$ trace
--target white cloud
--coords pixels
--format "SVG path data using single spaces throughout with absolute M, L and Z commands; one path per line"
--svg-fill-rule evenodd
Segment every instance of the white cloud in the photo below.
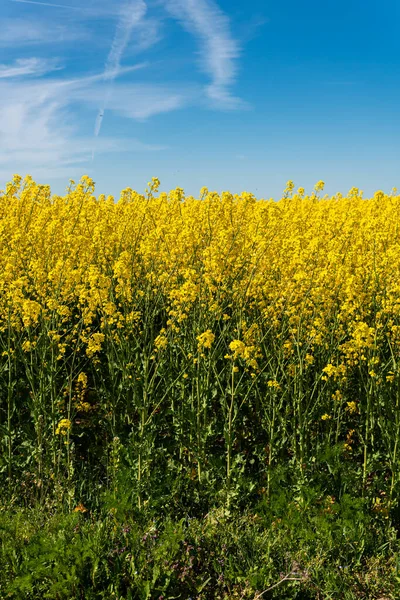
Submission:
M 187 31 L 198 38 L 201 46 L 201 68 L 211 77 L 211 83 L 207 88 L 207 93 L 210 99 L 216 103 L 222 108 L 236 108 L 244 104 L 241 100 L 232 96 L 229 88 L 235 82 L 237 71 L 236 60 L 240 54 L 240 49 L 238 44 L 231 34 L 230 29 L 229 19 L 212 0 L 163 0 L 168 11 L 180 22 Z
M 130 39 L 133 29 L 139 25 L 146 13 L 147 8 L 143 0 L 134 0 L 125 4 L 121 7 L 120 13 L 113 41 L 105 64 L 104 73 L 104 79 L 113 81 L 119 73 L 121 59 Z
M 194 94 L 188 88 L 185 93 L 179 93 L 172 87 L 165 85 L 137 83 L 120 83 L 116 82 L 108 97 L 107 104 L 107 108 L 111 111 L 128 118 L 139 120 L 144 120 L 156 115 L 172 111 L 183 107 L 193 100 Z M 71 92 L 71 100 L 82 102 L 90 106 L 97 106 L 97 99 L 102 90 L 101 83 L 95 82 L 92 84 L 83 86 Z
M 34 75 L 35 76 L 40 76 L 53 71 L 61 69 L 63 67 L 58 66 L 57 62 L 52 59 L 47 59 L 33 57 L 22 59 L 16 59 L 13 64 L 8 65 L 0 64 L 0 79 L 11 78 Z
M 91 159 L 93 140 L 92 136 L 83 134 L 76 123 L 71 105 L 85 100 L 80 98 L 85 92 L 89 97 L 96 93 L 98 82 L 103 75 L 66 81 L 48 80 L 14 81 L 0 80 L 0 96 L 2 100 L 2 110 L 0 114 L 0 176 L 3 180 L 9 178 L 11 173 L 18 172 L 22 173 L 30 172 L 36 177 L 56 178 L 70 175 L 79 168 L 86 168 Z M 148 152 L 161 150 L 163 146 L 147 144 L 135 139 L 119 139 L 115 137 L 105 137 L 97 141 L 96 152 L 101 153 L 128 151 Z
M 76 42 L 90 39 L 90 43 L 82 47 L 82 53 L 87 47 L 89 60 L 98 55 L 98 51 L 106 42 L 104 57 L 99 59 L 104 65 L 103 73 L 84 77 L 38 78 L 59 68 L 53 58 L 16 58 L 12 63 L 0 65 L 0 96 L 3 100 L 0 115 L 0 178 L 7 172 L 32 172 L 33 176 L 49 178 L 69 176 L 77 169 L 89 164 L 92 157 L 94 138 L 87 132 L 91 125 L 82 121 L 82 115 L 93 109 L 93 117 L 100 106 L 95 127 L 95 138 L 100 131 L 104 109 L 130 119 L 142 120 L 190 106 L 207 104 L 219 108 L 236 108 L 243 105 L 240 100 L 232 96 L 231 89 L 236 79 L 239 47 L 230 31 L 229 20 L 213 0 L 148 0 L 149 6 L 163 6 L 200 42 L 200 66 L 210 79 L 205 91 L 203 86 L 185 81 L 174 85 L 151 83 L 129 82 L 123 75 L 149 65 L 145 63 L 121 67 L 126 52 L 131 56 L 152 46 L 159 40 L 159 28 L 162 18 L 157 11 L 149 17 L 145 0 L 84 0 L 42 1 L 38 6 L 24 6 L 28 1 L 18 6 L 18 15 L 25 14 L 24 8 L 32 18 L 3 18 L 0 46 L 12 48 L 20 54 L 21 46 L 43 45 L 39 56 L 46 56 L 45 50 L 64 42 L 66 46 Z M 96 152 L 137 151 L 156 151 L 162 148 L 130 139 L 106 136 L 96 140 Z M 94 35 L 93 16 L 112 34 L 113 23 L 116 31 L 112 41 L 103 36 Z M 69 14 L 63 6 L 64 1 L 74 9 Z M 73 60 L 67 64 L 73 68 Z
M 60 8 L 70 10 L 83 10 L 80 8 L 75 6 L 59 4 L 55 3 L 44 2 L 37 0 L 11 0 L 12 2 L 26 4 L 56 8 Z
M 85 0 L 84 4 L 81 0 L 71 0 L 66 4 L 58 2 L 48 2 L 40 0 L 8 0 L 11 2 L 20 4 L 29 5 L 32 10 L 36 9 L 40 15 L 45 10 L 47 14 L 51 12 L 55 14 L 63 12 L 79 13 L 83 16 L 100 18 L 113 16 L 118 12 L 120 3 L 118 1 L 110 2 L 107 0 Z
M 94 133 L 95 138 L 99 135 L 104 115 L 112 90 L 113 83 L 115 79 L 119 74 L 121 58 L 129 42 L 133 29 L 139 26 L 147 11 L 147 6 L 143 0 L 131 0 L 121 6 L 115 33 L 111 47 L 105 64 L 104 73 L 104 78 L 110 82 L 106 91 L 103 102 L 98 111 L 95 124 Z
M 0 42 L 0 47 L 20 47 L 34 45 L 45 45 L 57 43 L 72 43 L 77 41 L 86 39 L 88 35 L 87 31 L 80 26 L 76 25 L 73 27 L 55 22 L 37 19 L 19 18 L 4 18 L 1 23 L 2 27 Z

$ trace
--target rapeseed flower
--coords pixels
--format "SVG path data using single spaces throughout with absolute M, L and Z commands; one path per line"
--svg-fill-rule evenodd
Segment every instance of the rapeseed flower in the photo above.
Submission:
M 56 435 L 61 435 L 65 436 L 71 430 L 72 424 L 70 420 L 65 418 L 60 420 L 55 431 Z

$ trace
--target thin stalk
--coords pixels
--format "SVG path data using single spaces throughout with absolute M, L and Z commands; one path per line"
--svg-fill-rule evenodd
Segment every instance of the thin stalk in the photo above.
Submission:
M 11 425 L 13 410 L 13 389 L 12 372 L 11 349 L 11 333 L 10 314 L 8 317 L 8 343 L 7 347 L 8 373 L 7 398 L 7 459 L 8 483 L 9 491 L 11 491 L 12 471 L 12 430 Z
M 391 481 L 389 495 L 389 508 L 392 504 L 393 494 L 397 472 L 396 471 L 397 454 L 398 448 L 398 444 L 400 433 L 399 403 L 400 398 L 399 389 L 399 383 L 397 384 L 396 397 L 395 415 L 396 427 L 395 442 L 392 457 L 392 466 Z
M 229 507 L 230 496 L 229 496 L 231 481 L 231 465 L 232 443 L 232 431 L 233 411 L 235 396 L 234 380 L 235 374 L 235 364 L 233 360 L 232 364 L 231 379 L 231 392 L 230 403 L 228 407 L 228 421 L 227 444 L 227 493 L 228 505 Z

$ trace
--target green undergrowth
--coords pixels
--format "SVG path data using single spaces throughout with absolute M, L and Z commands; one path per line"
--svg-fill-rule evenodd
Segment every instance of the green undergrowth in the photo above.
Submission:
M 266 599 L 321 600 L 358 599 L 395 600 L 400 597 L 400 555 L 395 524 L 396 515 L 386 515 L 365 499 L 344 492 L 340 499 L 318 493 L 306 487 L 289 494 L 284 490 L 272 495 L 268 502 L 263 498 L 246 509 L 226 506 L 212 507 L 204 514 L 191 515 L 172 502 L 156 509 L 148 505 L 140 511 L 130 502 L 129 493 L 121 480 L 121 490 L 104 493 L 94 509 L 79 504 L 70 512 L 45 505 L 27 508 L 3 505 L 0 514 L 0 598 L 18 600 L 63 599 L 173 600 Z

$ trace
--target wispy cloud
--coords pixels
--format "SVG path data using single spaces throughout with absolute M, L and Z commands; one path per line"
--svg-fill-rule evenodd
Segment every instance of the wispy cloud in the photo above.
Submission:
M 39 0 L 7 0 L 10 2 L 19 4 L 30 5 L 33 7 L 38 7 L 38 11 L 40 11 L 41 7 L 46 7 L 58 9 L 62 9 L 69 11 L 77 16 L 81 15 L 89 18 L 94 17 L 97 19 L 113 17 L 119 12 L 120 0 L 115 0 L 111 2 L 107 0 L 85 0 L 83 3 L 82 0 L 69 0 L 69 4 L 65 4 L 56 2 L 47 2 Z M 58 11 L 50 11 L 56 13 Z
M 0 112 L 0 177 L 6 172 L 29 172 L 47 178 L 73 176 L 90 163 L 96 143 L 96 153 L 110 152 L 157 151 L 162 146 L 145 144 L 139 140 L 128 138 L 124 131 L 120 136 L 100 134 L 105 111 L 130 119 L 141 121 L 187 107 L 205 105 L 225 109 L 237 108 L 244 105 L 231 92 L 237 76 L 237 60 L 240 54 L 239 45 L 231 33 L 229 19 L 213 0 L 97 0 L 43 0 L 13 0 L 16 18 L 3 18 L 0 46 L 13 51 L 7 64 L 0 64 L 0 93 L 2 108 Z M 194 79 L 168 82 L 169 64 L 163 72 L 153 61 L 125 67 L 137 53 L 149 48 L 159 40 L 161 24 L 165 23 L 165 9 L 199 42 L 200 66 L 207 77 L 206 86 Z M 129 72 L 155 66 L 155 76 L 165 83 L 155 83 L 145 74 L 142 80 L 127 76 Z M 59 70 L 54 54 L 63 57 L 68 70 L 50 77 L 49 72 Z M 95 115 L 94 136 L 91 132 L 92 122 L 88 111 Z M 113 39 L 108 40 L 104 32 L 114 33 Z M 98 55 L 101 47 L 105 53 L 103 59 Z M 89 39 L 91 44 L 74 44 Z M 28 58 L 21 58 L 21 47 Z M 114 23 L 115 31 L 110 30 L 110 23 Z M 27 54 L 24 47 L 31 48 Z
M 0 114 L 0 136 L 1 140 L 0 159 L 0 164 L 4 170 L 11 169 L 15 172 L 20 170 L 36 172 L 38 168 L 46 168 L 48 175 L 52 174 L 53 169 L 62 167 L 66 163 L 80 162 L 85 159 L 85 153 L 83 145 L 75 146 L 73 142 L 74 132 L 72 128 L 64 124 L 66 120 L 62 100 L 54 95 L 54 91 L 44 84 L 41 93 L 36 82 L 31 85 L 26 83 L 16 84 L 0 83 L 0 92 L 2 99 L 2 110 Z
M 113 83 L 119 72 L 121 59 L 130 39 L 134 27 L 138 25 L 145 16 L 147 9 L 145 2 L 142 0 L 134 0 L 126 3 L 121 7 L 114 38 L 105 64 L 104 73 L 104 78 L 109 82 L 103 102 L 99 109 L 95 124 L 94 135 L 96 139 L 100 132 L 105 110 L 112 91 Z
M 36 45 L 47 45 L 57 43 L 65 43 L 70 44 L 75 42 L 85 40 L 88 36 L 88 32 L 80 25 L 76 25 L 72 28 L 59 22 L 47 21 L 42 19 L 24 18 L 4 18 L 1 22 L 2 29 L 0 39 L 0 47 L 11 47 L 15 48 Z
M 0 79 L 13 78 L 27 76 L 40 76 L 53 71 L 61 69 L 55 60 L 31 57 L 33 58 L 20 59 L 16 59 L 13 64 L 8 65 L 0 64 Z
M 9 0 L 12 2 L 17 3 L 30 4 L 34 5 L 50 7 L 57 8 L 61 8 L 71 10 L 75 10 L 82 11 L 82 8 L 74 6 L 60 4 L 54 3 L 43 2 L 34 0 Z
M 229 88 L 235 81 L 237 73 L 236 61 L 240 54 L 240 49 L 238 44 L 231 34 L 229 19 L 212 0 L 163 0 L 166 7 L 170 14 L 180 21 L 186 30 L 198 38 L 201 45 L 201 68 L 211 77 L 211 84 L 207 86 L 207 93 L 210 99 L 216 103 L 222 108 L 236 108 L 243 104 L 241 100 L 232 96 Z
M 107 106 L 109 110 L 121 116 L 141 121 L 159 114 L 170 112 L 181 108 L 193 102 L 196 96 L 201 91 L 197 88 L 192 88 L 187 87 L 184 93 L 179 93 L 172 86 L 157 84 L 131 83 L 119 83 L 115 82 L 114 86 L 109 95 Z M 72 97 L 76 100 L 84 103 L 88 105 L 96 105 L 96 100 L 101 92 L 101 83 L 96 82 L 90 85 L 84 86 L 72 92 Z
M 93 137 L 83 132 L 80 124 L 76 123 L 74 105 L 89 104 L 89 98 L 95 98 L 99 91 L 100 81 L 104 79 L 104 74 L 79 79 L 63 80 L 38 79 L 34 80 L 0 80 L 0 96 L 2 100 L 2 111 L 0 111 L 0 178 L 4 181 L 14 172 L 30 172 L 36 176 L 49 179 L 80 176 L 90 163 L 93 145 Z M 165 146 L 145 143 L 137 139 L 105 136 L 97 141 L 96 153 L 129 152 L 153 152 L 165 149 Z M 124 97 L 126 108 L 133 97 L 132 90 L 128 88 L 120 93 L 116 90 L 115 97 Z M 157 96 L 156 89 L 146 101 L 143 88 L 139 92 L 143 100 L 143 111 L 146 104 L 150 106 Z M 124 105 L 121 99 L 121 104 L 113 106 L 113 110 L 123 113 Z M 153 114 L 157 112 L 157 108 L 153 105 Z M 159 106 L 160 113 L 165 107 Z M 163 97 L 160 89 L 158 96 Z

